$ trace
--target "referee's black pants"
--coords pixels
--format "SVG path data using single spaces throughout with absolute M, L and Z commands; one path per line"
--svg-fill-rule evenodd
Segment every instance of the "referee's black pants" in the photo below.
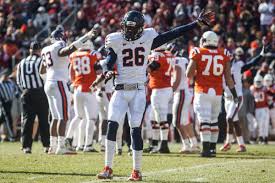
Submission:
M 24 90 L 22 96 L 21 95 L 22 105 L 22 109 L 23 115 L 21 121 L 22 119 L 22 144 L 23 148 L 27 148 L 27 147 L 31 148 L 33 139 L 32 138 L 33 126 L 36 115 L 38 116 L 39 124 L 39 131 L 41 138 L 42 143 L 44 147 L 49 147 L 50 141 L 49 127 L 48 116 L 48 112 L 49 110 L 47 98 L 43 89 L 43 88 L 39 89 L 36 89 Z

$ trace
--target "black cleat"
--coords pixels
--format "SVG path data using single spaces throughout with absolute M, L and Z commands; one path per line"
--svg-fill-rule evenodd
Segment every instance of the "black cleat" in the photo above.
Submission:
M 168 147 L 168 141 L 161 141 L 160 147 L 158 151 L 160 152 L 158 153 L 165 153 L 163 154 L 170 153 L 170 151 Z

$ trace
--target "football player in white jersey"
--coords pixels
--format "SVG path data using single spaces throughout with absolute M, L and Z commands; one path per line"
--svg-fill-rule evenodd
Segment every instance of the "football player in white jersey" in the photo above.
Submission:
M 260 55 L 257 56 L 248 61 L 244 62 L 242 57 L 244 56 L 244 52 L 242 48 L 240 47 L 235 50 L 235 56 L 233 60 L 231 62 L 231 68 L 232 78 L 235 84 L 235 88 L 238 96 L 239 97 L 241 102 L 236 105 L 233 100 L 233 97 L 229 89 L 224 82 L 224 94 L 225 108 L 227 115 L 226 114 L 227 124 L 227 132 L 225 144 L 219 149 L 222 151 L 226 151 L 230 150 L 232 141 L 233 141 L 233 129 L 235 129 L 236 136 L 239 147 L 236 151 L 239 152 L 244 152 L 247 150 L 246 149 L 243 138 L 241 128 L 239 123 L 238 112 L 241 107 L 243 102 L 242 83 L 242 73 L 247 70 L 252 66 L 258 63 L 264 55 L 265 48 L 264 46 L 260 54 Z
M 69 103 L 69 91 L 67 85 L 68 80 L 69 82 L 69 73 L 68 68 L 69 64 L 69 60 L 68 56 L 73 52 L 82 46 L 84 42 L 96 35 L 95 30 L 92 30 L 82 37 L 68 46 L 66 46 L 66 41 L 63 27 L 59 26 L 51 33 L 51 40 L 52 44 L 43 48 L 41 53 L 44 65 L 39 72 L 42 74 L 47 73 L 44 89 L 48 99 L 50 110 L 52 116 L 52 120 L 50 128 L 50 145 L 49 154 L 66 154 L 71 152 L 65 147 L 65 135 L 66 123 L 68 119 Z
M 192 98 L 192 95 L 189 90 L 188 85 L 188 80 L 185 75 L 187 64 L 188 66 L 188 60 L 180 55 L 180 51 L 175 44 L 168 44 L 167 49 L 171 51 L 172 54 L 176 56 L 175 61 L 173 65 L 172 80 L 171 82 L 174 93 L 173 102 L 173 124 L 177 129 L 181 137 L 182 145 L 181 153 L 198 152 L 200 151 L 194 131 L 194 127 L 189 118 Z M 189 144 L 190 141 L 190 146 Z
M 100 179 L 111 179 L 113 176 L 112 170 L 113 160 L 115 152 L 116 136 L 119 123 L 127 111 L 129 110 L 130 114 L 129 119 L 129 124 L 131 131 L 133 156 L 133 170 L 128 180 L 133 181 L 138 181 L 142 180 L 141 169 L 141 164 L 143 144 L 141 133 L 141 123 L 146 104 L 145 93 L 146 71 L 147 69 L 156 69 L 159 65 L 154 62 L 147 67 L 147 58 L 151 50 L 156 48 L 172 40 L 185 34 L 186 31 L 197 27 L 202 24 L 208 25 L 214 19 L 214 13 L 210 12 L 206 13 L 202 12 L 199 16 L 197 20 L 187 25 L 180 26 L 165 33 L 159 34 L 152 28 L 143 29 L 144 25 L 144 17 L 139 11 L 129 11 L 124 17 L 121 23 L 122 31 L 110 34 L 106 37 L 105 46 L 108 51 L 108 55 L 106 59 L 106 63 L 107 71 L 104 77 L 108 78 L 112 76 L 115 63 L 117 67 L 117 76 L 115 82 L 115 90 L 110 101 L 108 115 L 108 124 L 105 157 L 105 165 L 103 171 L 96 176 Z

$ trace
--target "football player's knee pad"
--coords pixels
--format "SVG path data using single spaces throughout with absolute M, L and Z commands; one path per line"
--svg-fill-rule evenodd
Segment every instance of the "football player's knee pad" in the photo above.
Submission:
M 131 129 L 132 142 L 132 146 L 133 150 L 137 150 L 138 151 L 143 149 L 143 142 L 141 134 L 141 129 L 142 131 L 141 127 L 136 127 Z
M 119 125 L 118 122 L 112 121 L 108 121 L 107 134 L 107 139 L 111 141 L 116 141 L 116 136 Z
M 102 131 L 102 135 L 106 135 L 108 126 L 108 121 L 107 120 L 103 120 L 102 123 L 101 129 Z
M 173 116 L 172 114 L 167 114 L 167 121 L 170 126 L 172 124 Z

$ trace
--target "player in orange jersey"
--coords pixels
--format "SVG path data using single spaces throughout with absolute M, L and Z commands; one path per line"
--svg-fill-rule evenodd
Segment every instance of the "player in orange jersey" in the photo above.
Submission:
M 165 46 L 159 48 L 152 52 L 152 53 L 149 57 L 149 61 L 151 62 L 155 61 L 159 64 L 159 68 L 151 72 L 149 70 L 149 86 L 152 90 L 151 99 L 151 103 L 153 115 L 152 120 L 152 142 L 153 148 L 151 153 L 161 152 L 159 153 L 169 153 L 168 142 L 168 135 L 169 125 L 167 121 L 168 108 L 168 104 L 172 97 L 173 93 L 171 85 L 171 71 L 172 67 L 171 65 L 174 60 L 174 56 L 169 52 L 165 50 Z M 159 136 L 161 141 L 160 147 L 161 148 L 157 149 Z
M 76 52 L 70 55 L 70 60 L 71 64 L 70 66 L 71 78 L 74 88 L 74 104 L 75 116 L 72 120 L 67 133 L 66 138 L 66 143 L 70 148 L 72 143 L 73 132 L 76 128 L 79 123 L 82 119 L 86 124 L 85 142 L 84 147 L 81 147 L 81 142 L 79 142 L 77 149 L 86 152 L 93 152 L 96 150 L 92 146 L 93 135 L 94 131 L 95 123 L 97 116 L 97 105 L 96 96 L 94 92 L 90 93 L 90 85 L 95 81 L 96 77 L 96 71 L 97 65 L 96 63 L 101 57 L 100 53 L 96 52 L 91 52 L 90 47 L 91 49 L 91 43 L 87 41 L 85 46 Z M 83 133 L 82 128 L 79 128 L 79 136 L 81 137 Z
M 218 37 L 215 32 L 210 31 L 206 31 L 202 36 L 200 43 L 200 48 L 195 47 L 191 52 L 190 59 L 187 69 L 186 73 L 187 77 L 191 79 L 195 76 L 195 83 L 194 110 L 197 116 L 198 120 L 200 124 L 200 134 L 201 140 L 203 147 L 201 154 L 202 157 L 212 157 L 216 155 L 216 145 L 218 137 L 219 128 L 218 127 L 218 115 L 220 111 L 221 107 L 221 100 L 223 89 L 223 76 L 224 76 L 226 83 L 229 87 L 234 99 L 236 106 L 240 101 L 237 95 L 231 75 L 230 67 L 230 63 L 229 52 L 225 49 L 218 49 Z
M 258 123 L 258 127 L 259 143 L 263 144 L 267 144 L 268 140 L 269 120 L 270 120 L 268 98 L 268 93 L 267 88 L 263 86 L 263 77 L 260 75 L 256 75 L 254 79 L 254 82 L 250 89 L 255 101 L 255 116 Z

